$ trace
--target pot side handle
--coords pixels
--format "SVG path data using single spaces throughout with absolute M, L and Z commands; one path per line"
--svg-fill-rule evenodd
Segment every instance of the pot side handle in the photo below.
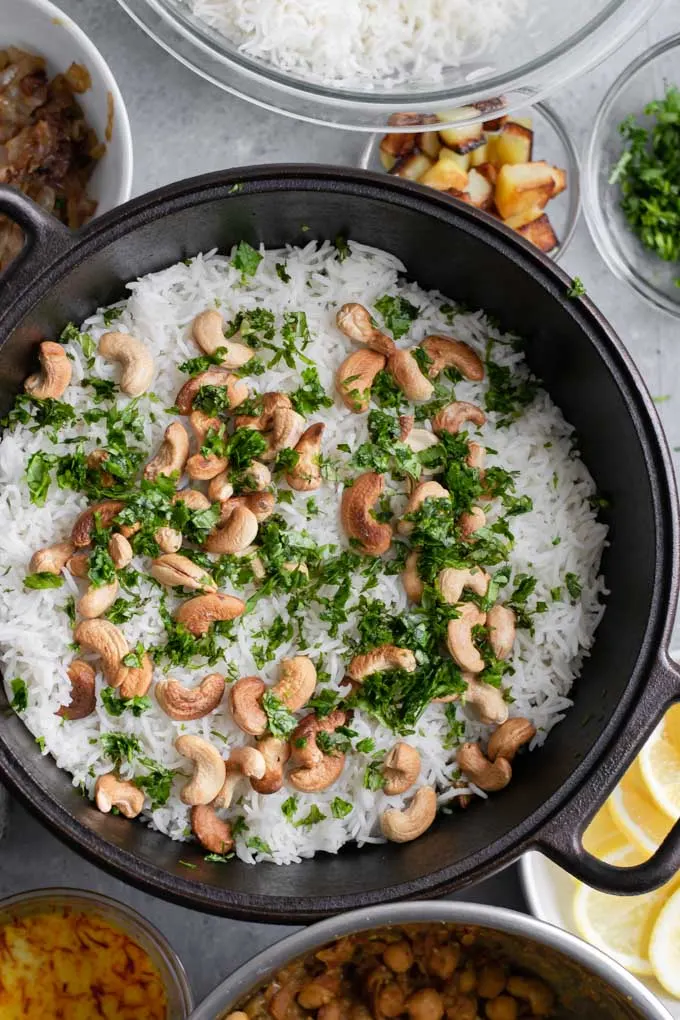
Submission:
M 18 190 L 7 186 L 0 186 L 0 212 L 23 229 L 25 240 L 21 251 L 0 276 L 0 314 L 7 310 L 8 306 L 61 254 L 73 244 L 73 236 L 67 227 Z
M 591 775 L 566 808 L 548 823 L 532 848 L 542 852 L 557 864 L 588 885 L 605 892 L 621 895 L 636 895 L 651 891 L 671 880 L 680 870 L 680 818 L 650 859 L 635 867 L 620 868 L 601 861 L 585 850 L 582 843 L 582 833 L 671 705 L 680 699 L 680 667 L 663 653 L 656 663 L 638 703 L 625 725 L 624 747 L 618 754 L 614 753 L 602 768 Z

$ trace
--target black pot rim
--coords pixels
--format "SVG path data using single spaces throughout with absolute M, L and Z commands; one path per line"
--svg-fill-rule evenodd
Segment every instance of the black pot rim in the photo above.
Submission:
M 130 852 L 103 839 L 57 804 L 5 745 L 0 731 L 0 775 L 13 791 L 59 838 L 127 883 L 187 907 L 240 919 L 285 923 L 310 922 L 326 915 L 397 900 L 438 896 L 484 878 L 515 860 L 523 852 L 540 844 L 541 830 L 557 817 L 607 758 L 607 770 L 622 769 L 631 753 L 618 739 L 648 676 L 665 665 L 678 579 L 678 521 L 672 463 L 656 410 L 639 373 L 618 336 L 589 299 L 569 297 L 572 280 L 564 271 L 513 231 L 471 206 L 438 195 L 430 189 L 368 171 L 320 166 L 273 165 L 241 168 L 210 174 L 168 185 L 107 213 L 73 236 L 57 230 L 50 260 L 41 266 L 39 249 L 31 269 L 30 285 L 21 286 L 0 317 L 0 344 L 36 302 L 73 267 L 118 238 L 176 211 L 246 191 L 250 193 L 332 190 L 408 208 L 443 221 L 492 245 L 530 274 L 580 324 L 617 381 L 629 414 L 635 418 L 647 459 L 657 530 L 655 587 L 646 635 L 623 698 L 597 741 L 575 768 L 571 778 L 542 807 L 466 864 L 446 867 L 407 883 L 361 893 L 291 898 L 232 892 L 205 883 L 188 872 L 185 876 L 149 865 Z M 311 236 L 303 233 L 300 240 L 307 243 Z M 278 867 L 264 862 L 257 867 Z

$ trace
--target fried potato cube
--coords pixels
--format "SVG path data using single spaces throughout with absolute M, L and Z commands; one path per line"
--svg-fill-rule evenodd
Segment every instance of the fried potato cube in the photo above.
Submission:
M 414 153 L 398 160 L 391 172 L 393 175 L 410 180 L 419 180 L 423 174 L 427 172 L 432 165 L 432 161 L 424 153 Z
M 533 142 L 534 134 L 532 130 L 514 121 L 508 121 L 503 127 L 496 143 L 494 161 L 497 165 L 526 163 L 531 161 L 533 152 Z
M 495 188 L 495 203 L 502 218 L 506 220 L 535 206 L 543 207 L 554 193 L 555 184 L 550 167 L 542 163 L 527 162 L 520 164 L 506 164 L 500 167 Z
M 467 153 L 484 143 L 483 128 L 481 122 L 470 125 L 458 127 L 453 126 L 440 129 L 439 135 L 444 145 L 459 153 Z M 479 110 L 473 106 L 465 106 L 454 110 L 444 111 L 438 115 L 440 121 L 449 121 L 453 122 L 471 119 L 479 116 Z
M 416 133 L 390 133 L 383 136 L 380 143 L 380 152 L 397 157 L 405 156 L 413 152 L 416 147 Z
M 469 153 L 463 154 L 454 151 L 446 147 L 442 147 L 439 153 L 438 159 L 456 164 L 461 169 L 465 171 L 469 170 L 471 163 L 471 157 Z
M 493 202 L 493 187 L 490 181 L 476 169 L 472 168 L 468 175 L 468 186 L 467 191 L 470 203 L 477 208 L 486 210 L 490 209 Z
M 436 161 L 442 147 L 442 143 L 436 131 L 421 132 L 416 137 L 416 144 L 419 149 L 428 156 L 431 160 Z
M 550 252 L 557 246 L 559 242 L 547 215 L 543 214 L 538 218 L 519 228 L 517 232 L 535 245 L 542 251 L 546 253 Z
M 463 191 L 467 190 L 468 174 L 457 163 L 449 159 L 441 158 L 423 174 L 419 179 L 421 183 L 442 191 Z
M 485 141 L 484 143 L 469 153 L 470 166 L 476 167 L 485 163 L 488 161 L 488 142 Z
M 511 216 L 504 220 L 507 226 L 517 230 L 523 227 L 544 215 L 544 210 L 542 206 L 534 206 L 524 212 Z
M 475 166 L 476 171 L 487 179 L 492 186 L 495 186 L 498 174 L 497 168 L 491 162 L 486 162 Z
M 552 197 L 555 197 L 567 189 L 567 173 L 565 170 L 551 166 L 550 168 L 555 184 L 555 189 Z
M 397 157 L 385 152 L 380 148 L 379 153 L 380 162 L 384 170 L 390 172 L 397 162 Z

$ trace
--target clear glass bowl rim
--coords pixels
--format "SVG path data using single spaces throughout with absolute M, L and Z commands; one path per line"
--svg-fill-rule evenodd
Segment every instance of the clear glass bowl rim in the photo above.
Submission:
M 650 16 L 662 0 L 612 0 L 586 25 L 541 56 L 528 61 L 521 67 L 499 73 L 485 80 L 465 82 L 456 86 L 416 93 L 340 91 L 294 78 L 215 43 L 214 36 L 173 11 L 161 0 L 117 0 L 121 7 L 163 48 L 190 69 L 219 87 L 261 107 L 312 123 L 345 129 L 372 132 L 386 125 L 390 114 L 406 108 L 419 112 L 466 105 L 474 100 L 504 93 L 509 113 L 524 105 L 530 105 L 603 59 L 616 49 Z M 188 43 L 190 52 L 182 52 Z M 206 59 L 212 66 L 204 67 Z
M 139 929 L 156 949 L 166 965 L 175 982 L 175 989 L 183 1005 L 184 1011 L 183 1016 L 188 1018 L 194 1007 L 193 996 L 184 965 L 164 935 L 135 909 L 108 896 L 94 891 L 64 887 L 48 887 L 21 892 L 0 899 L 0 917 L 9 911 L 14 911 L 20 914 L 42 904 L 46 907 L 64 904 L 70 907 L 80 907 L 86 911 L 98 907 L 119 920 L 125 931 Z M 182 1020 L 180 1016 L 172 1015 L 167 1020 Z
M 538 102 L 526 108 L 526 113 L 532 115 L 536 112 L 551 128 L 563 146 L 567 157 L 567 178 L 568 182 L 567 195 L 569 204 L 563 237 L 557 247 L 549 256 L 553 261 L 559 261 L 567 249 L 573 238 L 581 212 L 581 166 L 578 152 L 562 119 L 547 102 Z M 375 133 L 368 141 L 360 155 L 358 165 L 361 169 L 370 169 L 371 160 L 379 143 L 380 135 Z M 489 215 L 489 219 L 494 226 L 498 226 L 498 221 Z
M 606 265 L 617 278 L 630 285 L 636 293 L 656 308 L 675 317 L 680 317 L 680 300 L 675 304 L 641 276 L 629 269 L 625 259 L 621 255 L 606 221 L 599 198 L 598 177 L 598 165 L 605 126 L 615 101 L 636 75 L 662 56 L 680 46 L 680 32 L 656 43 L 631 62 L 620 74 L 606 93 L 598 109 L 585 150 L 582 171 L 582 188 L 585 219 L 595 246 Z

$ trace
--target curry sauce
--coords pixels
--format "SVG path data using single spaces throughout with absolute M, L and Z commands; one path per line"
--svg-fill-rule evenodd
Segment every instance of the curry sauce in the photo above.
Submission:
M 14 916 L 0 928 L 0 1015 L 3 1020 L 92 1020 L 98 1018 L 114 1020 L 167 1020 L 167 1003 L 165 989 L 159 973 L 147 952 L 121 930 L 99 916 L 66 907 L 59 907 L 29 916 Z

